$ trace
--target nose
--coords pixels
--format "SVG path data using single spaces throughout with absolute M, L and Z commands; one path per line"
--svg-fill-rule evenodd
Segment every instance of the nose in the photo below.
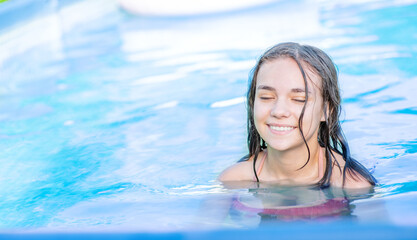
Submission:
M 290 109 L 288 104 L 285 99 L 278 99 L 273 106 L 273 107 L 271 110 L 271 116 L 275 117 L 276 118 L 285 118 L 290 116 Z

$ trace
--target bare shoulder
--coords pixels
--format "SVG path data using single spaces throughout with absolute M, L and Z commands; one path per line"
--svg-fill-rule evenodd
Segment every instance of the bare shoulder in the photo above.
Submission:
M 333 162 L 333 167 L 331 179 L 331 184 L 336 187 L 342 187 L 346 189 L 355 189 L 368 188 L 373 186 L 360 174 L 354 170 L 352 168 L 351 170 L 346 172 L 346 177 L 344 185 L 343 182 L 343 170 L 345 165 L 345 161 L 341 155 L 334 152 L 335 158 L 336 156 L 336 161 Z
M 221 182 L 232 181 L 251 181 L 252 179 L 253 172 L 252 171 L 252 166 L 253 162 L 250 158 L 250 160 L 242 162 L 239 162 L 231 166 L 226 169 L 219 175 L 218 180 L 223 181 Z
M 353 169 L 351 173 L 347 172 L 346 175 L 346 179 L 345 183 L 344 188 L 351 189 L 355 189 L 368 188 L 372 187 L 371 183 L 368 182 L 363 176 L 356 172 Z

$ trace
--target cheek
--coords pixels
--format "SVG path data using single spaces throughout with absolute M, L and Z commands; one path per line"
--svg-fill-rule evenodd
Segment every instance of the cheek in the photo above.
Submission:
M 319 125 L 323 118 L 324 114 L 323 115 L 323 110 L 321 106 L 321 103 L 317 103 L 316 101 L 316 103 L 306 107 L 304 114 L 303 121 L 303 125 L 307 128 L 314 127 L 317 125 Z
M 313 128 L 314 128 L 319 126 L 323 118 L 323 110 L 320 106 L 316 106 L 315 110 L 314 108 L 310 116 L 310 121 Z
M 263 122 L 266 120 L 267 116 L 267 112 L 265 108 L 266 107 L 261 104 L 260 104 L 255 101 L 254 106 L 254 111 L 253 115 L 255 127 L 259 133 L 259 129 Z
M 254 117 L 255 123 L 258 120 L 263 120 L 261 119 L 265 118 L 268 113 L 268 108 L 263 104 L 259 103 L 259 101 L 255 101 L 254 104 Z

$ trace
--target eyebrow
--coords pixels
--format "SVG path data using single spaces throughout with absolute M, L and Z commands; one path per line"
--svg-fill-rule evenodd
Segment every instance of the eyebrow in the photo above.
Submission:
M 301 88 L 295 88 L 290 90 L 292 91 L 290 92 L 299 93 L 305 93 L 306 92 L 305 89 Z M 308 91 L 308 93 L 311 93 L 311 91 Z
M 264 85 L 259 85 L 257 89 L 260 90 L 276 91 L 276 89 L 270 86 Z M 297 93 L 305 93 L 305 89 L 303 88 L 294 88 L 290 90 L 292 91 L 290 92 Z M 308 92 L 309 93 L 311 93 L 310 89 Z
M 276 89 L 272 87 L 265 85 L 259 85 L 257 89 L 260 90 L 277 91 L 276 90 Z

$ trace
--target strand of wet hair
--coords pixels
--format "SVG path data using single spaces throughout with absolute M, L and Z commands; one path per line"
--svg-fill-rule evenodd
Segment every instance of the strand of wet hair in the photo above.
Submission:
M 307 149 L 308 155 L 307 161 L 306 162 L 303 166 L 298 169 L 297 170 L 297 171 L 303 168 L 307 165 L 310 160 L 311 155 L 310 150 L 310 149 L 304 135 L 302 128 L 303 125 L 302 122 L 304 115 L 306 107 L 308 100 L 308 88 L 306 76 L 305 72 L 301 65 L 301 64 L 298 59 L 293 59 L 297 61 L 296 62 L 302 74 L 305 86 L 305 95 L 306 97 L 304 105 L 301 112 L 300 116 L 298 120 L 299 130 L 302 137 L 304 143 Z

